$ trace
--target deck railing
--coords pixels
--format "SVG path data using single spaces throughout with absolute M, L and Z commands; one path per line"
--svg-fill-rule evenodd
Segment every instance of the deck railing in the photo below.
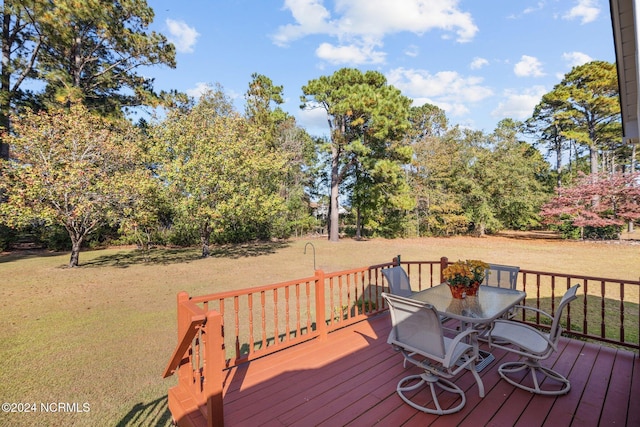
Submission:
M 318 269 L 313 276 L 281 283 L 237 291 L 190 297 L 184 292 L 178 295 L 178 345 L 165 371 L 165 377 L 178 371 L 178 384 L 169 391 L 169 406 L 175 421 L 188 417 L 192 423 L 207 422 L 201 425 L 221 425 L 223 376 L 224 370 L 311 339 L 325 339 L 331 331 L 350 325 L 387 310 L 380 294 L 388 288 L 380 271 L 399 263 L 407 270 L 414 292 L 442 283 L 441 272 L 450 262 L 444 257 L 437 261 L 401 261 L 399 256 L 388 263 L 328 273 Z M 640 329 L 640 281 L 601 278 L 521 269 L 517 287 L 528 293 L 525 303 L 552 314 L 566 289 L 576 283 L 581 283 L 580 300 L 574 302 L 563 317 L 565 329 L 576 337 L 592 339 L 639 350 L 638 333 Z M 541 327 L 549 327 L 539 315 L 519 320 Z

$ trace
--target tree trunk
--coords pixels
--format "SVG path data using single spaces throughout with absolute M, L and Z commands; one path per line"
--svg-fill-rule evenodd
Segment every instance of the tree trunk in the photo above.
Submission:
M 637 142 L 634 141 L 632 144 L 632 149 L 630 165 L 630 172 L 631 174 L 635 173 L 635 166 L 636 152 Z M 633 234 L 634 230 L 634 222 L 635 221 L 631 220 L 628 223 L 628 232 Z
M 596 174 L 598 171 L 598 151 L 596 147 L 591 147 L 590 145 L 589 149 L 590 155 L 590 170 L 592 174 Z
M 339 207 L 338 203 L 339 193 L 339 166 L 340 148 L 333 144 L 332 145 L 332 153 L 331 180 L 330 203 L 329 237 L 329 241 L 336 242 L 339 240 Z
M 81 248 L 82 238 L 75 237 L 74 235 L 71 235 L 72 244 L 71 255 L 70 254 L 69 268 L 75 267 L 79 265 L 79 255 Z
M 486 234 L 486 229 L 484 221 L 483 220 L 480 224 L 480 225 L 478 228 L 478 233 L 479 237 L 484 237 Z
M 5 131 L 9 132 L 9 122 L 10 100 L 11 96 L 10 91 L 10 71 L 8 67 L 11 53 L 11 46 L 9 42 L 10 30 L 10 23 L 11 15 L 8 11 L 8 8 L 5 2 L 3 11 L 2 34 L 2 62 L 0 80 L 0 132 Z M 0 138 L 0 159 L 9 159 L 9 146 Z
M 210 224 L 204 224 L 201 229 L 201 233 L 202 253 L 202 258 L 206 258 L 209 257 L 210 253 L 210 247 L 209 249 L 211 231 L 209 225 Z
M 561 172 L 562 174 L 562 144 L 558 143 L 556 143 L 556 162 L 557 180 L 556 185 L 559 189 L 562 185 Z
M 362 237 L 362 227 L 361 214 L 361 210 L 360 206 L 357 206 L 356 211 L 356 236 L 355 234 L 356 239 L 361 239 Z

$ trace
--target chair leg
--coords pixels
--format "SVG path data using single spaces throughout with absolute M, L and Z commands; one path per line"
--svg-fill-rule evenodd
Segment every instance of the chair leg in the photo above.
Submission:
M 568 379 L 555 371 L 540 365 L 539 361 L 532 359 L 527 359 L 519 361 L 503 363 L 498 370 L 501 377 L 511 384 L 517 387 L 535 394 L 550 395 L 562 395 L 570 392 L 570 383 Z M 527 369 L 532 376 L 533 388 L 518 382 L 507 376 Z M 542 380 L 547 379 L 555 380 L 561 384 L 561 388 L 557 390 L 543 389 L 539 386 L 541 382 L 538 378 L 538 373 L 542 374 Z
M 479 391 L 479 395 L 482 399 L 485 396 L 484 387 L 482 380 L 479 375 L 476 368 L 474 363 L 472 366 L 471 364 L 471 371 L 475 379 L 478 386 Z
M 418 410 L 428 413 L 439 415 L 450 414 L 460 411 L 464 406 L 466 402 L 466 398 L 462 389 L 450 381 L 426 372 L 420 375 L 414 375 L 406 377 L 400 380 L 397 386 L 397 394 L 408 404 Z M 424 386 L 426 383 L 429 387 L 435 408 L 418 405 L 405 396 L 405 392 L 413 391 Z M 457 406 L 443 410 L 438 399 L 438 391 L 436 387 L 448 392 L 458 395 L 461 401 Z M 415 384 L 405 385 L 406 384 L 418 380 Z

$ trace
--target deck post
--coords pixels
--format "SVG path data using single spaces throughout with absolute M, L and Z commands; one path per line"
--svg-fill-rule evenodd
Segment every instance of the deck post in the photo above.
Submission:
M 189 300 L 188 292 L 182 291 L 177 294 L 177 318 L 178 340 L 180 341 L 187 331 L 191 321 L 189 313 L 182 304 Z M 191 381 L 193 374 L 190 364 L 183 363 L 178 366 L 178 381 L 181 386 L 189 390 Z
M 323 270 L 315 270 L 315 292 L 316 324 L 317 332 L 320 340 L 324 340 L 327 339 L 326 309 L 325 304 L 325 275 Z
M 204 348 L 205 352 L 204 359 L 204 393 L 206 401 L 207 423 L 208 427 L 220 426 L 224 426 L 223 397 L 223 373 L 225 356 L 224 351 L 222 327 L 222 316 L 218 311 L 209 310 L 206 317 L 206 330 Z
M 440 282 L 438 283 L 444 283 L 445 281 L 444 275 L 443 273 L 445 269 L 448 265 L 448 258 L 446 257 L 441 257 L 440 262 Z

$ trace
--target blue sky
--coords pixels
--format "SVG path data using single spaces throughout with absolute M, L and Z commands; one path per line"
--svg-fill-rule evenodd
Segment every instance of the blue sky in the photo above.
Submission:
M 176 89 L 197 96 L 206 85 L 220 84 L 237 105 L 239 111 L 244 111 L 244 96 L 253 72 L 266 75 L 277 85 L 284 86 L 285 103 L 282 107 L 297 118 L 299 124 L 315 135 L 328 134 L 326 118 L 321 110 L 300 111 L 301 88 L 311 80 L 345 67 L 379 71 L 417 105 L 427 102 L 444 109 L 450 122 L 490 133 L 505 116 L 522 121 L 529 117 L 543 94 L 550 91 L 572 67 L 594 60 L 615 61 L 615 57 L 608 1 L 602 0 L 481 0 L 185 0 L 147 0 L 157 15 L 150 29 L 164 33 L 177 47 L 177 68 L 157 67 L 144 70 L 145 76 L 154 77 L 156 90 Z

